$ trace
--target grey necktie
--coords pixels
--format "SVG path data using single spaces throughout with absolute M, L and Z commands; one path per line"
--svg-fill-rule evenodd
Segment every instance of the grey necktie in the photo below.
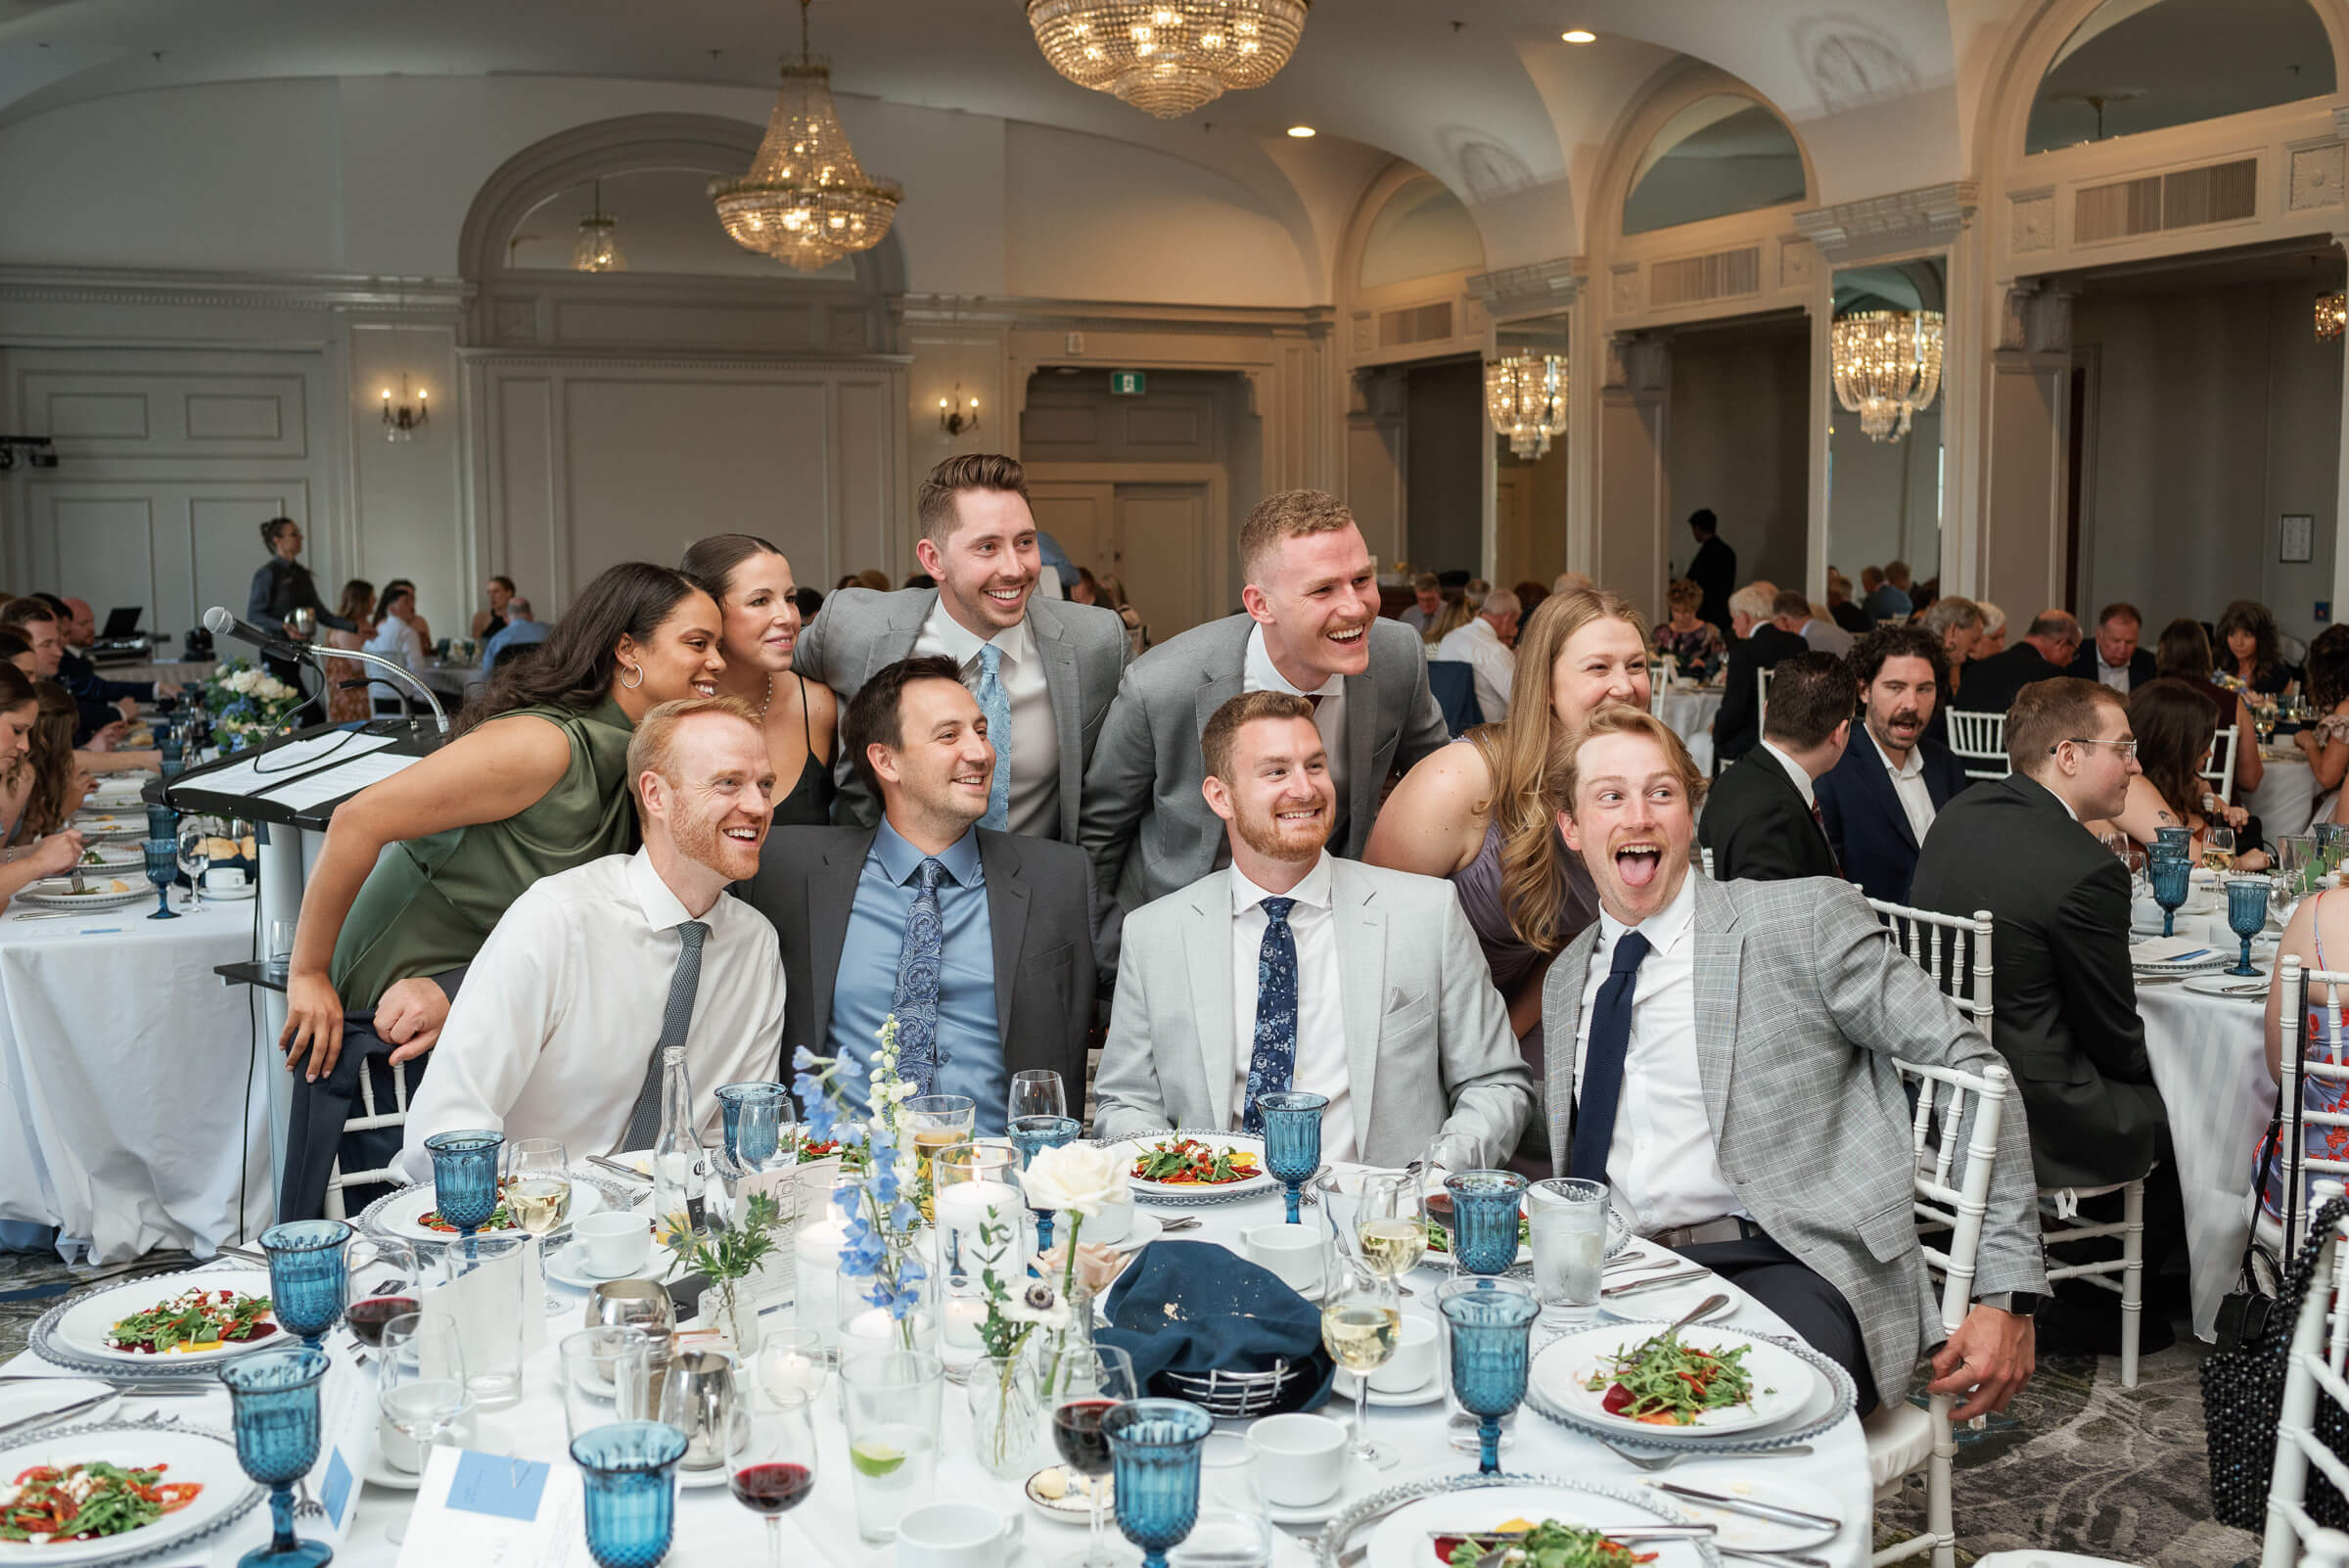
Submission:
M 650 1149 L 661 1129 L 664 1051 L 669 1046 L 685 1044 L 697 992 L 703 944 L 710 928 L 704 921 L 686 920 L 674 928 L 681 938 L 681 949 L 664 1013 L 660 1038 L 655 1045 L 620 1149 Z

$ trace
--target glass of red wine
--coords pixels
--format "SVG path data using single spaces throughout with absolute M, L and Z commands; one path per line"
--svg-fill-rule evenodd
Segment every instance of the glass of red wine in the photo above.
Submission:
M 385 1326 L 394 1318 L 420 1311 L 420 1261 L 415 1249 L 406 1243 L 389 1238 L 372 1238 L 372 1255 L 363 1266 L 353 1261 L 348 1276 L 348 1302 L 343 1314 L 345 1324 L 360 1343 L 372 1349 L 381 1347 Z
M 1105 1536 L 1105 1492 L 1112 1461 L 1108 1436 L 1102 1431 L 1102 1419 L 1121 1403 L 1140 1397 L 1130 1359 L 1123 1350 L 1104 1346 L 1062 1354 L 1046 1370 L 1055 1447 L 1067 1466 L 1087 1478 L 1090 1506 L 1090 1537 L 1083 1553 L 1065 1559 L 1065 1568 L 1113 1568 L 1121 1559 L 1112 1552 Z
M 735 1499 L 767 1521 L 769 1568 L 784 1568 L 781 1517 L 804 1500 L 813 1490 L 817 1473 L 817 1452 L 811 1417 L 812 1396 L 805 1392 L 787 1391 L 773 1399 L 775 1409 L 749 1408 L 730 1426 L 727 1456 L 730 1490 Z

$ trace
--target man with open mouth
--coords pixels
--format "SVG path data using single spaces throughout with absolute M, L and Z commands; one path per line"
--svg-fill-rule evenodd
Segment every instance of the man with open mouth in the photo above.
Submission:
M 1937 813 L 1971 783 L 1954 753 L 1927 733 L 1946 676 L 1945 657 L 1938 641 L 1919 627 L 1897 625 L 1871 630 L 1855 648 L 1850 664 L 1862 686 L 1862 733 L 1855 735 L 1839 762 L 1817 780 L 1817 802 L 1842 872 L 1869 897 L 1908 904 L 1918 853 Z

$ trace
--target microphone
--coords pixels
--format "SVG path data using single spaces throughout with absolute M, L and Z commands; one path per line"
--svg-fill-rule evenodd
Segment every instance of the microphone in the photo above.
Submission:
M 213 606 L 203 613 L 202 623 L 215 636 L 229 636 L 280 656 L 307 660 L 314 652 L 308 644 L 258 628 L 235 617 L 225 607 Z
M 268 652 L 312 663 L 319 659 L 318 651 L 305 642 L 273 635 L 234 617 L 225 607 L 213 606 L 203 613 L 203 624 L 216 636 L 229 636 L 259 647 Z M 337 648 L 334 657 L 379 667 L 423 695 L 433 714 L 438 733 L 447 735 L 450 723 L 435 692 L 402 664 L 366 651 Z M 397 685 L 392 687 L 414 728 L 413 711 Z

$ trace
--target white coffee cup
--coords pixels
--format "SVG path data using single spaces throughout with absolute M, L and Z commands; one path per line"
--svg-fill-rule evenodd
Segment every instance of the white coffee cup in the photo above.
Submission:
M 1003 1568 L 1018 1555 L 1023 1538 L 1023 1520 L 1017 1513 L 1006 1515 L 985 1506 L 967 1502 L 940 1502 L 922 1506 L 904 1514 L 898 1523 L 896 1561 L 898 1568 Z
M 1293 1289 L 1304 1293 L 1317 1290 L 1321 1284 L 1323 1241 L 1319 1229 L 1304 1224 L 1277 1223 L 1259 1226 L 1243 1232 L 1243 1256 L 1275 1274 Z
M 585 1252 L 586 1271 L 604 1279 L 618 1278 L 636 1273 L 647 1263 L 652 1245 L 648 1222 L 643 1215 L 625 1212 L 601 1212 L 579 1218 L 573 1225 L 576 1241 Z
M 239 867 L 220 867 L 207 869 L 205 876 L 205 887 L 207 892 L 222 894 L 240 893 L 246 888 L 248 880 L 246 871 Z
M 1250 1452 L 1260 1460 L 1259 1475 L 1268 1501 L 1277 1506 L 1305 1508 L 1334 1496 L 1343 1484 L 1348 1438 L 1345 1425 L 1322 1415 L 1295 1412 L 1261 1417 L 1248 1429 L 1246 1440 Z
M 1079 1238 L 1081 1246 L 1085 1244 L 1108 1245 L 1123 1241 L 1130 1231 L 1135 1209 L 1128 1191 L 1121 1200 L 1084 1219 Z M 1066 1242 L 1069 1227 L 1067 1216 L 1058 1216 L 1056 1220 L 1055 1244 Z
M 1407 1393 L 1423 1388 L 1439 1370 L 1439 1335 L 1435 1321 L 1424 1317 L 1406 1316 L 1403 1318 L 1393 1354 L 1388 1361 L 1372 1371 L 1368 1379 L 1371 1390 L 1388 1393 Z

